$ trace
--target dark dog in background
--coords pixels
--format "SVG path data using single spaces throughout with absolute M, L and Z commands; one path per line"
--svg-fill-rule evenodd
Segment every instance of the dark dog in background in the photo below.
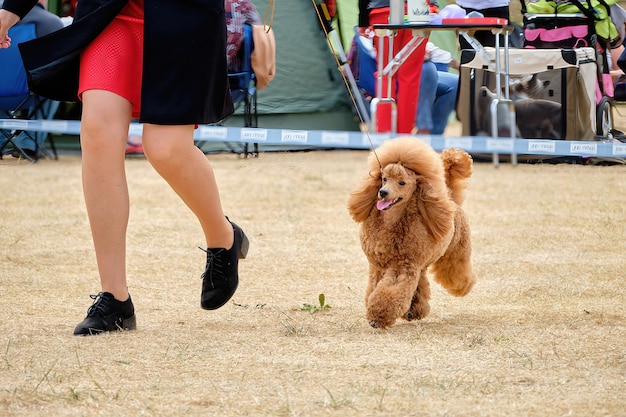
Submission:
M 477 136 L 492 136 L 492 106 L 493 102 L 498 96 L 486 87 L 486 86 L 482 86 L 479 91 L 476 103 L 477 119 Z M 507 103 L 502 101 L 497 104 L 496 111 L 497 137 L 511 137 L 511 125 L 515 130 L 515 137 L 521 137 L 521 133 L 517 128 L 512 112 L 513 108 Z
M 553 139 L 558 140 L 563 138 L 562 133 L 562 110 L 560 104 L 549 100 L 537 99 L 529 99 L 518 100 L 514 103 L 516 116 L 516 121 L 521 137 L 529 139 Z
M 531 139 L 563 139 L 562 125 L 563 121 L 561 104 L 542 97 L 548 97 L 548 86 L 551 81 L 541 81 L 536 74 L 528 76 L 511 78 L 509 85 L 510 98 L 514 104 L 516 128 L 516 137 Z M 491 132 L 491 104 L 497 95 L 483 85 L 479 92 L 478 107 L 483 110 L 479 123 L 479 130 L 486 132 Z M 505 107 L 499 107 L 497 116 L 498 136 L 503 137 L 510 137 L 510 114 Z
M 515 76 L 510 76 L 509 81 L 509 96 L 514 102 L 517 101 L 530 98 L 535 99 L 549 99 L 548 87 L 550 84 L 550 80 L 542 80 L 538 78 L 538 74 L 531 74 L 533 75 Z
M 549 80 L 540 80 L 537 74 L 511 79 L 509 85 L 510 97 L 514 102 L 516 117 L 516 122 L 522 138 L 532 139 L 536 138 L 555 139 L 562 139 L 562 108 L 561 104 L 550 100 L 545 99 L 549 97 L 548 92 Z

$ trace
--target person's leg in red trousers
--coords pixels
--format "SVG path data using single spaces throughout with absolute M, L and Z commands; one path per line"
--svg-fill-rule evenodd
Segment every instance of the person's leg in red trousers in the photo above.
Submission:
M 410 133 L 415 125 L 415 116 L 417 109 L 417 102 L 421 72 L 425 54 L 425 49 L 428 38 L 425 38 L 418 47 L 399 68 L 392 80 L 391 96 L 396 100 L 398 116 L 397 123 L 397 133 Z M 377 126 L 373 127 L 376 131 L 383 132 L 391 130 L 391 105 L 381 104 L 377 112 Z M 394 39 L 393 51 L 395 56 L 412 38 L 412 32 L 408 30 L 399 30 Z M 379 8 L 370 10 L 370 24 L 388 24 L 389 8 Z M 388 53 L 389 49 L 388 38 L 384 38 L 383 67 L 387 66 L 389 59 Z M 387 86 L 387 77 L 383 77 L 383 91 L 386 92 Z M 378 36 L 373 39 L 378 58 Z M 381 93 L 377 91 L 378 96 Z

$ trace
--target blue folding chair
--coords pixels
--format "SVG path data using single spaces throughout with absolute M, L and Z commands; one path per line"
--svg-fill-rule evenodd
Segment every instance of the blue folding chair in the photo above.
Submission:
M 256 79 L 251 64 L 251 54 L 254 48 L 254 45 L 251 25 L 244 23 L 244 40 L 242 45 L 238 54 L 239 64 L 239 68 L 237 72 L 230 72 L 228 75 L 230 83 L 233 101 L 236 106 L 244 104 L 244 127 L 258 127 L 257 102 L 257 94 Z
M 357 62 L 355 70 L 357 84 L 360 89 L 370 97 L 375 97 L 375 87 L 376 79 L 375 75 L 377 68 L 376 57 L 372 45 L 365 45 L 365 39 L 358 33 L 358 27 L 354 27 L 355 32 L 354 41 L 356 45 L 356 60 Z
M 249 127 L 254 128 L 258 127 L 257 98 L 257 81 L 251 63 L 251 55 L 254 48 L 253 32 L 251 24 L 245 23 L 243 27 L 244 31 L 244 37 L 243 42 L 229 69 L 228 76 L 232 99 L 235 106 L 235 112 L 243 107 L 243 117 L 244 127 Z M 253 143 L 254 149 L 250 152 L 248 143 L 243 143 L 223 142 L 230 152 L 242 155 L 246 158 L 250 155 L 254 156 L 258 156 L 258 143 Z M 223 125 L 226 119 L 217 122 L 217 125 Z M 202 143 L 196 142 L 196 144 L 202 151 Z
M 0 50 L 0 107 L 0 118 L 16 119 L 13 129 L 0 129 L 0 159 L 7 151 L 18 154 L 31 162 L 35 162 L 39 156 L 47 151 L 42 145 L 46 139 L 49 139 L 55 160 L 57 155 L 54 143 L 47 132 L 28 132 L 19 128 L 19 119 L 51 119 L 58 108 L 59 102 L 43 98 L 32 93 L 28 87 L 26 74 L 18 48 L 18 44 L 36 38 L 35 24 L 31 23 L 13 26 L 9 31 L 9 36 L 12 40 L 11 47 Z M 19 135 L 33 141 L 35 148 L 34 158 L 16 143 Z
M 231 95 L 236 109 L 243 107 L 243 113 L 244 127 L 258 127 L 257 98 L 257 91 L 256 78 L 251 65 L 251 54 L 254 48 L 252 26 L 248 24 L 244 24 L 244 41 L 238 53 L 237 59 L 239 64 L 237 71 L 231 71 L 228 75 L 231 91 Z M 246 158 L 249 154 L 248 143 L 244 143 L 242 152 Z M 253 155 L 258 157 L 258 143 L 254 143 Z M 232 147 L 231 151 L 238 153 Z

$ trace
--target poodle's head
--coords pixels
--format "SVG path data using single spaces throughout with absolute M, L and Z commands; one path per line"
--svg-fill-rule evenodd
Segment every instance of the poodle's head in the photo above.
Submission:
M 393 165 L 399 165 L 423 178 L 424 181 L 431 183 L 441 181 L 444 177 L 444 173 L 443 164 L 440 156 L 430 145 L 423 141 L 412 137 L 400 137 L 398 138 L 386 141 L 374 151 L 370 155 L 368 160 L 371 170 L 385 171 L 388 166 Z
M 418 182 L 417 174 L 399 163 L 394 163 L 386 166 L 382 169 L 381 176 L 381 186 L 378 190 L 376 208 L 380 210 L 400 209 L 404 205 L 408 203 L 416 190 Z
M 351 194 L 348 203 L 348 210 L 355 221 L 364 222 L 373 212 L 398 213 L 408 208 L 417 209 L 431 235 L 435 238 L 439 238 L 448 233 L 454 213 L 454 208 L 446 186 L 442 158 L 427 143 L 412 137 L 401 137 L 385 142 L 369 156 L 370 173 Z

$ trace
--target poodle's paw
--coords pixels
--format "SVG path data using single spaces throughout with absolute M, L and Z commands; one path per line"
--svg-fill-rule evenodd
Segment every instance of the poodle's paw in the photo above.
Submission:
M 415 312 L 411 310 L 409 310 L 403 317 L 404 319 L 408 321 L 421 320 L 423 317 L 419 312 Z
M 369 319 L 369 323 L 372 328 L 380 329 L 384 329 L 383 330 L 389 327 L 394 324 L 395 320 L 391 321 L 385 320 L 375 320 Z
M 385 329 L 391 326 L 395 323 L 395 318 L 391 319 L 382 315 L 378 314 L 373 314 L 369 311 L 367 317 L 369 323 L 371 327 L 381 329 Z
M 397 319 L 401 318 L 406 311 L 410 308 L 410 296 L 406 297 L 405 293 L 401 291 L 395 286 L 382 285 L 379 283 L 366 301 L 366 317 L 371 326 L 375 328 L 386 328 L 393 325 Z
M 371 327 L 376 328 L 382 328 L 382 326 L 378 322 L 374 320 L 370 320 L 369 323 Z
M 403 319 L 409 321 L 420 320 L 424 318 L 428 315 L 430 311 L 430 307 L 428 303 L 423 302 L 419 304 L 413 304 L 409 310 L 404 314 Z

